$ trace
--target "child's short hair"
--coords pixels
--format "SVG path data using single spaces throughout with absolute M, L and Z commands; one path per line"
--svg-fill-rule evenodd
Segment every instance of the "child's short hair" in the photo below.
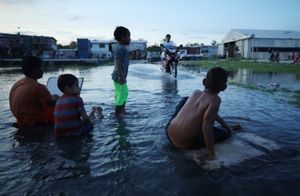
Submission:
M 227 86 L 226 85 L 228 77 L 228 71 L 220 67 L 213 67 L 215 68 L 211 68 L 207 73 L 206 78 L 204 84 L 205 88 L 218 92 L 220 91 L 224 91 L 225 90 Z
M 166 37 L 171 37 L 171 35 L 169 34 L 167 34 Z
M 33 75 L 35 70 L 40 69 L 42 65 L 42 61 L 39 57 L 31 56 L 25 56 L 24 58 L 23 56 L 22 63 L 22 71 L 25 76 L 31 76 Z
M 60 90 L 60 91 L 64 92 L 66 87 L 70 87 L 70 88 L 77 82 L 78 82 L 77 76 L 76 78 L 74 75 L 70 74 L 61 74 L 58 79 L 58 84 L 57 82 L 58 87 Z
M 114 38 L 119 42 L 121 41 L 122 37 L 128 35 L 126 34 L 130 34 L 130 31 L 126 28 L 122 26 L 119 26 L 115 29 L 114 34 Z

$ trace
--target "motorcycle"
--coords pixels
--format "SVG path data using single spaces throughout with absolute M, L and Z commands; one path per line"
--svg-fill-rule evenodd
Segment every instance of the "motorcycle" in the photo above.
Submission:
M 164 68 L 166 73 L 168 73 L 174 77 L 175 79 L 177 76 L 177 68 L 179 56 L 178 55 L 176 48 L 172 48 L 170 49 L 164 48 L 164 50 L 162 54 L 163 68 Z

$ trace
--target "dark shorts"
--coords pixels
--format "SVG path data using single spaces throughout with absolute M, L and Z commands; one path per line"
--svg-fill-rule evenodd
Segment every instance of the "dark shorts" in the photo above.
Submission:
M 216 127 L 213 127 L 214 137 L 214 143 L 218 143 L 223 141 L 230 137 L 231 137 L 231 135 L 229 131 L 225 129 Z M 166 127 L 166 134 L 170 144 L 175 147 L 176 147 L 172 142 L 169 137 L 168 132 L 168 127 L 173 119 L 174 119 L 180 110 L 184 105 L 188 98 L 189 97 L 184 97 L 177 105 L 174 113 L 170 119 Z M 188 148 L 190 149 L 194 149 L 206 147 L 205 146 L 204 140 L 202 136 L 200 136 L 200 137 L 196 139 L 191 147 Z

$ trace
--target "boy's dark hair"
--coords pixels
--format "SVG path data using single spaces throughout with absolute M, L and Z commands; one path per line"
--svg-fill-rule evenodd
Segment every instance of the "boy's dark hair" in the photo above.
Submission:
M 33 75 L 35 71 L 35 70 L 40 69 L 42 65 L 42 61 L 39 57 L 31 56 L 25 56 L 24 58 L 23 56 L 22 63 L 22 71 L 25 76 L 33 76 Z
M 171 37 L 171 35 L 169 34 L 167 34 L 166 37 Z
M 70 87 L 70 88 L 77 82 L 78 82 L 77 76 L 76 78 L 74 75 L 70 74 L 63 74 L 59 76 L 57 84 L 59 89 L 60 89 L 60 91 L 64 92 L 66 87 Z
M 128 35 L 126 34 L 130 34 L 130 31 L 126 28 L 122 26 L 119 26 L 115 29 L 114 34 L 114 38 L 119 42 L 121 41 L 122 37 Z
M 224 69 L 220 67 L 213 67 L 215 68 L 211 68 L 207 73 L 206 77 L 203 82 L 203 86 L 204 85 L 206 89 L 208 89 L 212 90 L 216 92 L 223 91 L 226 89 L 227 85 L 226 85 L 229 72 Z

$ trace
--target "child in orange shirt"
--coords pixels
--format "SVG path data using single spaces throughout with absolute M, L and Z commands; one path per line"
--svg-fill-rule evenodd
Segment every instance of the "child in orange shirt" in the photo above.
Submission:
M 11 111 L 17 120 L 18 126 L 23 127 L 37 125 L 50 124 L 54 122 L 54 115 L 53 117 L 54 105 L 55 103 L 51 94 L 47 89 L 45 85 L 38 83 L 38 79 L 42 78 L 43 74 L 42 67 L 42 60 L 38 57 L 31 56 L 23 57 L 22 66 L 22 71 L 25 77 L 16 82 L 12 87 L 10 93 L 9 98 L 9 102 Z

